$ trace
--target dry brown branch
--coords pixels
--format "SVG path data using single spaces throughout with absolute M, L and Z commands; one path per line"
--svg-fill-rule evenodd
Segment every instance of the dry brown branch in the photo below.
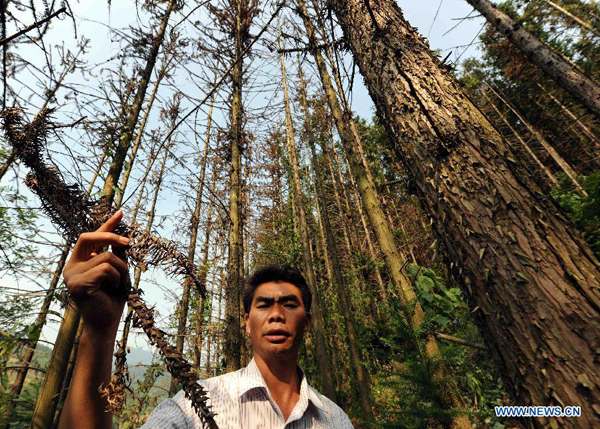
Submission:
M 142 328 L 150 340 L 151 344 L 156 345 L 163 357 L 168 370 L 182 385 L 186 396 L 192 403 L 197 413 L 206 427 L 212 429 L 218 428 L 214 419 L 215 414 L 211 411 L 211 407 L 206 402 L 208 398 L 204 389 L 198 381 L 198 377 L 192 366 L 175 347 L 168 343 L 165 338 L 165 333 L 161 330 L 157 328 L 154 322 L 153 310 L 148 308 L 141 298 L 142 291 L 139 289 L 130 292 L 128 303 L 133 309 L 135 313 L 134 320 L 134 326 Z
M 30 169 L 25 182 L 41 199 L 43 208 L 65 236 L 75 238 L 84 232 L 96 230 L 112 213 L 110 207 L 104 199 L 90 200 L 84 191 L 76 185 L 69 185 L 64 182 L 58 170 L 47 165 L 43 156 L 49 124 L 49 110 L 44 110 L 29 124 L 23 124 L 20 108 L 11 108 L 3 111 L 0 115 L 5 136 L 14 149 L 17 157 Z M 168 370 L 183 386 L 186 395 L 191 401 L 205 427 L 217 429 L 210 407 L 206 404 L 207 396 L 191 366 L 176 349 L 166 341 L 164 332 L 156 327 L 152 310 L 141 300 L 141 290 L 125 291 L 128 295 L 128 305 L 135 311 L 134 326 L 142 327 L 152 344 L 157 346 L 164 358 Z M 201 295 L 206 296 L 205 283 L 195 267 L 173 242 L 153 235 L 135 225 L 128 225 L 122 222 L 114 232 L 129 237 L 130 244 L 123 253 L 126 258 L 143 271 L 149 266 L 159 266 L 172 276 L 183 276 L 185 282 L 193 282 Z M 121 410 L 130 381 L 126 363 L 126 344 L 120 344 L 116 355 L 116 370 L 108 386 L 100 388 L 101 393 L 107 398 L 109 411 L 114 413 Z
M 43 154 L 45 146 L 46 131 L 49 127 L 49 110 L 44 110 L 29 124 L 23 124 L 20 111 L 17 107 L 4 110 L 0 116 L 3 121 L 4 132 L 9 143 L 14 147 L 17 157 L 31 170 L 24 182 L 40 197 L 43 209 L 66 236 L 76 239 L 82 233 L 95 230 L 113 214 L 105 199 L 90 200 L 84 191 L 77 185 L 69 185 L 64 182 L 59 172 L 54 168 L 46 165 Z M 115 232 L 130 238 L 130 243 L 124 254 L 132 264 L 144 271 L 150 266 L 159 266 L 172 276 L 182 276 L 191 281 L 202 296 L 206 295 L 205 281 L 198 274 L 198 270 L 172 241 L 155 236 L 136 225 L 128 225 L 121 221 Z
M 108 404 L 107 411 L 112 414 L 116 414 L 120 413 L 125 402 L 125 397 L 126 391 L 130 389 L 131 380 L 129 374 L 126 359 L 127 352 L 126 345 L 123 341 L 119 341 L 117 351 L 114 355 L 116 359 L 115 364 L 115 371 L 111 378 L 110 383 L 106 386 L 100 386 L 99 391 L 102 396 L 106 398 Z
M 0 40 L 0 46 L 4 45 L 8 43 L 14 39 L 30 31 L 35 28 L 39 27 L 45 23 L 49 21 L 60 14 L 66 11 L 66 7 L 62 7 L 62 8 L 53 13 L 45 18 L 30 25 L 26 27 L 14 34 L 5 38 Z

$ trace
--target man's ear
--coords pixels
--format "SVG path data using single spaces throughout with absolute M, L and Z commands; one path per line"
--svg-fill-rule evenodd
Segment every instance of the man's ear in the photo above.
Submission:
M 312 315 L 311 313 L 307 313 L 306 316 L 306 321 L 305 325 L 304 332 L 308 332 L 310 330 L 312 322 Z
M 249 315 L 248 313 L 245 313 L 244 317 L 246 330 L 246 332 L 249 336 L 251 334 L 250 330 Z

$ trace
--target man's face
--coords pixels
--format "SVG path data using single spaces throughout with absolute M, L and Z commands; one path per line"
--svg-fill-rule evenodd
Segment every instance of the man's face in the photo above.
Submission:
M 288 282 L 269 282 L 261 285 L 255 290 L 249 313 L 245 315 L 246 327 L 246 332 L 250 335 L 255 353 L 264 358 L 275 355 L 287 355 L 297 352 L 302 342 L 303 334 L 310 329 L 311 315 L 306 312 L 299 288 Z

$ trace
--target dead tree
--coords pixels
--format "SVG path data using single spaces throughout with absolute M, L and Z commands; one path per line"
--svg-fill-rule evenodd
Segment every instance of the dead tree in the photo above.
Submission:
M 557 82 L 557 84 L 565 89 L 598 117 L 600 117 L 600 89 L 597 83 L 582 73 L 579 69 L 569 62 L 561 55 L 543 43 L 528 32 L 519 24 L 514 21 L 488 0 L 467 0 L 467 2 L 483 15 L 493 27 L 501 33 L 520 50 L 531 61 Z
M 200 174 L 198 182 L 194 208 L 190 222 L 190 238 L 188 246 L 188 259 L 194 263 L 199 224 L 205 181 L 205 175 L 207 162 L 210 146 L 210 140 L 213 108 L 214 104 L 214 96 L 213 96 L 209 110 L 207 125 L 206 137 L 204 143 L 204 153 L 201 161 Z M 188 313 L 191 289 L 191 284 L 185 283 L 177 313 L 178 321 L 176 344 L 176 349 L 181 353 L 183 353 L 185 335 Z M 170 396 L 176 394 L 177 384 L 176 379 L 172 378 L 169 391 Z M 200 268 L 205 272 L 205 266 Z M 196 332 L 199 337 L 200 332 Z

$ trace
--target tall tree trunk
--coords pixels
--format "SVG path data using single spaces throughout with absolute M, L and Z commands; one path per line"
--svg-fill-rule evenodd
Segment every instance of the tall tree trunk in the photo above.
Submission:
M 351 172 L 358 186 L 360 196 L 370 220 L 371 225 L 375 231 L 381 249 L 384 254 L 391 275 L 398 290 L 401 302 L 407 304 L 412 301 L 416 301 L 416 295 L 410 283 L 402 271 L 405 264 L 396 246 L 394 237 L 381 206 L 374 184 L 369 180 L 367 173 L 357 148 L 360 143 L 348 125 L 352 118 L 345 115 L 341 108 L 323 58 L 317 47 L 318 45 L 314 29 L 310 21 L 304 0 L 298 0 L 299 9 L 306 28 L 310 42 L 310 48 L 315 58 L 329 106 L 335 122 L 344 150 L 348 156 Z M 423 317 L 423 311 L 418 303 L 414 315 L 406 315 L 412 325 L 417 324 Z
M 211 291 L 210 295 L 211 303 L 208 318 L 208 323 L 206 327 L 206 335 L 207 339 L 206 343 L 206 355 L 205 360 L 206 364 L 204 373 L 207 377 L 211 377 L 212 368 L 211 367 L 211 346 L 214 339 L 214 326 L 211 324 L 212 320 L 212 314 L 214 307 L 214 301 L 216 290 L 216 275 L 217 271 L 216 267 L 212 270 Z M 198 363 L 197 368 L 200 373 L 200 362 L 202 346 L 201 336 L 197 334 L 199 342 L 196 343 L 198 349 L 196 352 Z M 202 315 L 201 311 L 197 311 Z
M 153 197 L 148 212 L 148 217 L 145 228 L 146 232 L 150 232 L 152 228 L 155 217 L 157 203 L 166 165 L 172 143 L 171 141 L 165 146 L 164 155 L 158 173 L 157 181 L 155 185 Z M 149 177 L 151 168 L 154 160 L 154 156 L 151 150 L 151 152 L 141 184 L 137 202 L 132 215 L 132 223 L 136 222 L 142 203 L 146 182 Z M 133 314 L 133 308 L 128 306 L 127 313 L 120 341 L 117 343 L 119 350 L 116 355 L 126 350 L 128 338 L 130 333 Z M 142 269 L 136 268 L 134 272 L 134 279 L 132 283 L 132 289 L 137 290 L 141 281 Z
M 366 238 L 367 245 L 374 261 L 377 260 L 375 251 L 372 241 L 371 243 L 370 232 L 365 215 L 365 210 L 361 204 L 362 199 L 357 191 L 358 186 L 354 177 L 351 173 L 349 177 L 352 186 L 352 190 L 356 202 Z M 333 158 L 339 174 L 341 178 L 341 170 L 340 163 L 344 163 L 351 172 L 350 164 L 345 154 L 341 154 L 341 158 L 338 162 L 337 155 Z M 386 296 L 385 286 L 381 276 L 379 268 L 376 265 L 375 272 L 382 298 Z M 366 161 L 362 155 L 361 159 L 365 165 Z M 404 255 L 400 252 L 400 256 L 404 259 Z M 371 174 L 366 170 L 369 178 Z M 387 222 L 390 227 L 392 227 L 391 223 Z M 348 200 L 347 196 L 346 200 Z
M 84 325 L 82 320 L 80 318 L 79 323 L 69 358 L 64 379 L 63 379 L 59 397 L 57 403 L 57 409 L 54 416 L 52 428 L 57 428 L 62 410 L 71 382 L 76 361 L 77 354 L 81 336 L 83 332 Z
M 145 112 L 137 132 L 136 136 L 126 168 L 121 181 L 120 190 L 117 194 L 115 201 L 115 207 L 121 207 L 130 176 L 133 169 L 135 159 L 139 150 L 145 129 L 147 123 L 162 80 L 166 73 L 166 62 L 162 67 L 159 73 L 154 87 L 147 104 Z
M 231 113 L 231 147 L 230 151 L 231 165 L 230 169 L 229 246 L 226 298 L 226 318 L 225 349 L 226 371 L 233 371 L 241 368 L 241 344 L 242 340 L 241 327 L 241 308 L 240 303 L 242 284 L 240 273 L 243 262 L 242 233 L 241 186 L 242 164 L 241 158 L 243 106 L 242 101 L 243 69 L 243 27 L 242 20 L 243 4 L 242 0 L 236 0 L 237 7 L 235 35 L 235 54 L 236 62 L 232 72 L 232 83 L 233 89 Z
M 8 52 L 8 43 L 2 44 L 2 81 L 3 85 L 2 92 L 2 110 L 6 109 L 7 93 L 7 86 L 8 69 L 7 64 Z M 6 11 L 8 7 L 9 0 L 0 0 L 1 4 L 0 11 L 0 38 L 3 39 L 7 37 L 6 30 Z
M 329 156 L 327 157 L 333 189 L 334 198 L 339 216 L 344 242 L 348 256 L 348 261 L 351 271 L 356 271 L 353 258 L 353 249 L 358 248 L 349 230 L 352 224 L 351 210 L 346 189 L 342 180 L 343 176 L 337 159 L 332 136 L 332 147 L 327 146 L 327 142 L 323 142 L 321 148 L 327 148 L 326 152 Z
M 574 15 L 567 10 L 556 3 L 550 0 L 542 0 L 546 3 L 551 7 L 558 11 L 569 18 L 576 23 L 586 30 L 590 32 L 597 37 L 600 37 L 600 33 L 596 30 L 594 28 L 589 22 L 582 19 Z
M 503 124 L 507 127 L 538 166 L 544 173 L 550 182 L 553 187 L 558 186 L 559 182 L 549 168 L 545 166 L 533 151 L 527 142 L 525 142 L 518 132 L 515 130 L 505 116 L 496 106 L 484 91 L 481 92 L 483 96 L 499 117 Z
M 248 217 L 248 183 L 252 182 L 251 171 L 251 158 L 247 157 L 243 166 L 243 173 L 244 181 L 242 182 L 240 203 L 241 201 L 241 220 L 242 228 L 241 232 L 242 242 L 242 253 L 240 260 L 239 274 L 241 281 L 249 276 L 247 269 L 249 261 L 249 246 L 246 244 L 249 236 L 248 230 L 244 229 L 242 225 L 246 225 Z M 240 346 L 240 365 L 245 368 L 252 360 L 250 338 L 246 335 L 245 331 L 242 327 Z M 244 314 L 242 297 L 240 293 L 240 319 L 244 320 Z
M 342 381 L 340 372 L 346 372 L 346 367 L 344 366 L 340 356 L 340 351 L 342 348 L 339 344 L 344 341 L 340 335 L 329 335 L 329 346 L 331 351 L 332 363 L 331 367 L 333 372 L 335 390 L 338 394 L 342 388 Z M 317 217 L 319 225 L 319 230 L 320 246 L 317 246 L 318 256 L 319 258 L 319 249 L 321 249 L 322 258 L 324 259 L 328 283 L 330 287 L 334 287 L 334 279 L 332 262 L 328 252 L 324 226 L 322 220 L 321 210 L 327 210 L 325 206 L 321 207 L 321 204 L 317 201 L 316 207 Z M 337 321 L 331 315 L 334 307 L 332 305 L 329 311 L 324 311 L 324 324 L 330 324 L 332 332 L 341 332 L 337 327 Z M 315 180 L 313 180 L 313 190 L 315 195 L 317 195 L 317 186 Z M 318 166 L 313 160 L 313 177 Z M 340 402 L 341 398 L 337 394 L 338 405 L 343 406 Z M 328 314 L 331 317 L 327 318 Z
M 146 168 L 142 176 L 142 180 L 139 186 L 139 191 L 138 198 L 132 213 L 132 224 L 136 223 L 140 208 L 141 208 L 147 180 L 149 177 L 155 155 L 152 147 L 147 163 Z M 133 308 L 128 307 L 121 338 L 117 343 L 120 352 L 125 351 L 131 327 L 133 312 Z M 140 268 L 135 268 L 134 273 L 134 279 L 132 283 L 132 289 L 136 291 L 139 287 L 142 272 Z
M 576 178 L 577 174 L 568 163 L 541 134 L 537 129 L 536 129 L 521 115 L 519 111 L 496 90 L 490 85 L 487 86 L 501 102 L 506 105 L 509 109 L 521 122 L 538 141 L 545 150 L 564 172 L 578 192 L 583 195 L 587 195 L 586 191 L 581 187 Z
M 339 260 L 331 223 L 329 217 L 328 211 L 323 209 L 324 204 L 322 179 L 318 165 L 314 139 L 309 134 L 308 141 L 310 149 L 317 194 L 317 203 L 326 237 L 326 247 L 328 256 L 331 260 L 331 265 L 333 276 L 333 282 L 342 312 L 343 320 L 348 337 L 348 346 L 350 350 L 351 365 L 356 381 L 355 385 L 358 391 L 360 404 L 364 412 L 373 415 L 369 375 L 361 362 L 361 356 L 358 348 L 359 346 L 350 306 L 347 287 Z M 288 124 L 288 128 L 291 128 L 291 115 L 288 98 L 283 53 L 281 55 L 284 94 L 286 101 L 286 117 Z M 309 120 L 308 104 L 306 98 L 305 91 L 302 87 L 302 102 L 305 112 L 308 130 L 312 130 Z M 295 151 L 292 131 L 290 142 L 293 153 Z M 300 71 L 301 86 L 304 87 L 304 82 Z
M 202 256 L 202 263 L 200 267 L 204 278 L 206 278 L 208 270 L 209 253 L 210 247 L 210 239 L 213 229 L 214 193 L 216 188 L 218 161 L 218 157 L 214 158 L 210 192 L 211 196 L 209 202 L 206 218 L 207 219 Z M 204 304 L 204 300 L 200 294 L 198 294 L 196 304 L 196 329 L 195 352 L 195 363 L 197 368 L 200 368 L 200 364 L 202 345 L 202 335 L 201 337 Z M 213 284 L 216 270 L 216 267 L 213 267 Z
M 43 384 L 37 399 L 32 418 L 32 427 L 38 428 L 44 428 L 51 427 L 58 403 L 60 392 L 67 370 L 69 359 L 78 328 L 80 317 L 78 309 L 75 307 L 73 302 L 69 300 L 65 311 L 63 317 L 46 372 Z
M 330 0 L 329 4 L 337 16 L 372 97 L 407 171 L 413 179 L 425 211 L 431 216 L 433 229 L 449 256 L 454 274 L 459 281 L 488 343 L 504 365 L 507 385 L 514 390 L 517 405 L 581 405 L 585 413 L 577 420 L 561 420 L 564 426 L 597 427 L 600 392 L 596 359 L 600 328 L 598 282 L 600 265 L 587 244 L 550 198 L 544 194 L 509 150 L 505 141 L 462 91 L 459 85 L 405 19 L 395 1 Z M 548 419 L 540 418 L 531 422 L 542 427 L 548 424 Z
M 574 97 L 580 101 L 598 117 L 600 117 L 600 89 L 596 82 L 586 76 L 562 56 L 533 36 L 488 0 L 465 0 L 484 16 L 490 24 L 500 32 L 528 58 Z
M 377 252 L 376 251 L 371 238 L 371 232 L 368 226 L 368 222 L 364 212 L 364 210 L 360 202 L 360 198 L 356 190 L 356 184 L 351 176 L 352 182 L 352 190 L 355 196 L 355 200 L 358 202 L 357 206 L 367 244 L 367 248 L 372 261 L 375 262 L 378 260 Z M 385 285 L 381 276 L 379 267 L 375 264 L 374 269 L 375 277 L 380 290 L 381 298 L 384 299 L 386 295 Z
M 300 231 L 305 268 L 305 273 L 310 290 L 314 298 L 312 306 L 313 322 L 312 331 L 315 342 L 315 350 L 325 393 L 327 397 L 334 401 L 336 396 L 331 371 L 330 361 L 328 355 L 324 332 L 325 328 L 318 297 L 317 282 L 311 252 L 309 229 L 305 212 L 295 139 L 287 87 L 287 79 L 283 54 L 280 54 L 282 74 L 282 80 L 286 117 L 286 123 L 287 149 L 293 175 L 293 188 L 299 217 Z M 282 49 L 281 34 L 278 39 Z
M 424 313 L 419 303 L 415 292 L 410 282 L 403 272 L 406 262 L 402 257 L 396 245 L 394 235 L 382 209 L 375 186 L 362 160 L 360 149 L 362 144 L 355 130 L 349 124 L 354 120 L 350 111 L 341 108 L 324 60 L 319 50 L 314 28 L 310 20 L 304 0 L 298 0 L 299 10 L 306 28 L 309 41 L 309 48 L 316 61 L 329 107 L 335 122 L 345 152 L 349 161 L 351 172 L 356 181 L 361 199 L 383 254 L 391 277 L 395 285 L 404 308 L 407 321 L 413 329 L 419 326 L 424 317 Z M 428 337 L 425 347 L 425 352 L 429 357 L 437 359 L 441 353 L 433 336 Z M 462 406 L 459 399 L 450 389 L 450 394 L 439 399 L 443 402 L 443 406 L 447 408 Z M 471 426 L 468 418 L 462 414 L 453 418 L 453 426 L 466 428 Z M 439 372 L 433 376 L 439 379 L 445 377 L 447 371 L 441 366 Z M 414 310 L 410 311 L 411 306 L 414 302 Z M 414 338 L 416 344 L 418 340 L 416 334 Z
M 223 310 L 222 306 L 223 304 L 222 302 L 224 297 L 226 285 L 223 281 L 223 271 L 221 267 L 219 267 L 219 284 L 220 286 L 219 291 L 218 310 L 218 314 L 217 319 L 219 323 L 222 321 Z M 220 333 L 215 336 L 221 337 L 216 340 L 217 344 L 215 352 L 214 366 L 216 370 L 219 370 L 221 367 L 219 360 L 222 356 L 223 352 L 223 344 L 224 337 Z
M 600 148 L 600 141 L 592 131 L 567 107 L 559 100 L 549 91 L 544 88 L 541 84 L 537 83 L 536 85 L 554 102 L 560 107 L 564 114 L 576 124 L 590 141 L 594 144 L 595 149 L 596 153 Z
M 171 13 L 175 6 L 176 0 L 169 0 L 164 13 L 159 30 L 153 39 L 151 48 L 144 69 L 141 73 L 135 97 L 130 111 L 125 122 L 124 128 L 121 131 L 121 135 L 110 166 L 103 190 L 103 194 L 112 204 L 115 194 L 115 189 L 122 171 L 125 159 L 130 147 L 134 133 L 143 104 L 145 96 L 161 45 L 162 45 Z
M 190 224 L 191 228 L 188 249 L 188 258 L 190 263 L 194 263 L 201 209 L 205 178 L 206 167 L 210 144 L 210 137 L 214 97 L 213 96 L 209 110 L 207 122 L 207 129 L 203 157 L 201 163 L 199 183 L 197 185 L 197 190 L 194 210 L 191 217 Z M 183 352 L 190 297 L 191 283 L 186 281 L 184 284 L 184 288 L 177 313 L 178 317 L 178 322 L 176 342 L 176 350 L 183 354 Z M 178 381 L 172 376 L 169 392 L 169 396 L 173 396 L 177 392 Z M 195 334 L 200 337 L 200 330 Z

